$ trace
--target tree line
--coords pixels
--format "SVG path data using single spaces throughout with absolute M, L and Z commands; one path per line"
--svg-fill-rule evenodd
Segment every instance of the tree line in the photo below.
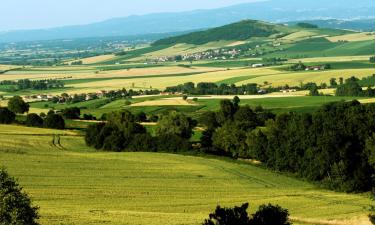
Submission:
M 23 90 L 27 89 L 38 90 L 44 90 L 60 88 L 64 88 L 64 82 L 60 80 L 52 79 L 42 80 L 38 80 L 20 79 L 22 80 L 14 81 L 6 80 L 0 82 L 0 85 L 8 86 L 12 86 L 17 90 Z
M 231 156 L 235 158 L 243 158 L 261 161 L 264 165 L 272 170 L 290 172 L 308 180 L 322 184 L 327 187 L 340 191 L 359 192 L 370 191 L 374 184 L 371 177 L 374 173 L 375 137 L 375 105 L 362 105 L 357 101 L 331 103 L 323 106 L 314 113 L 292 113 L 280 114 L 274 118 L 267 116 L 265 121 L 264 116 L 247 106 L 238 107 L 234 102 L 222 101 L 220 112 L 209 112 L 203 115 L 201 122 L 207 128 L 202 137 L 201 144 L 204 151 L 215 154 Z
M 181 93 L 195 95 L 243 95 L 258 94 L 259 89 L 257 84 L 253 83 L 239 86 L 233 84 L 229 85 L 223 83 L 219 85 L 215 83 L 206 82 L 198 83 L 196 86 L 193 82 L 189 82 L 184 84 L 165 88 L 165 92 L 176 93 Z
M 164 152 L 176 152 L 187 151 L 191 149 L 191 144 L 188 140 L 192 137 L 193 129 L 197 124 L 193 119 L 177 112 L 172 112 L 161 117 L 160 119 L 154 135 L 147 131 L 147 129 L 138 122 L 143 117 L 139 115 L 135 116 L 130 111 L 122 111 L 120 112 L 114 112 L 106 115 L 106 122 L 99 123 L 90 125 L 87 129 L 85 138 L 86 144 L 99 150 L 120 152 L 125 151 L 146 151 L 155 152 L 159 151 Z

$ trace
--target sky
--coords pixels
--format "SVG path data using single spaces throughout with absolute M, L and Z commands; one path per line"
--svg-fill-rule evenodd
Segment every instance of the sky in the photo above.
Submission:
M 254 0 L 1 0 L 0 25 L 0 31 L 4 31 L 24 29 L 46 28 L 70 25 L 86 24 L 100 21 L 112 18 L 160 12 L 178 12 L 199 9 L 206 9 L 215 8 L 242 3 L 256 1 Z

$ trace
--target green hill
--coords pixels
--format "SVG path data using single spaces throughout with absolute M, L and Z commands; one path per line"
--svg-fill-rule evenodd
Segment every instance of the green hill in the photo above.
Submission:
M 268 37 L 277 34 L 281 36 L 293 31 L 293 29 L 283 25 L 279 25 L 253 20 L 245 20 L 240 22 L 231 24 L 216 28 L 191 33 L 174 37 L 166 38 L 155 42 L 154 45 L 167 45 L 180 43 L 193 44 L 198 45 L 205 44 L 211 42 L 226 40 L 237 40 L 241 41 L 246 40 L 253 37 Z

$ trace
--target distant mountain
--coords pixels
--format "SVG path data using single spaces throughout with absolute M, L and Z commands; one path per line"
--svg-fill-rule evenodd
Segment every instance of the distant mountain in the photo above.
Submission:
M 287 23 L 293 25 L 298 23 L 303 22 L 316 25 L 322 28 L 328 28 L 343 29 L 361 31 L 375 31 L 375 19 L 352 20 L 344 20 L 331 19 L 327 20 L 311 20 L 301 21 L 291 22 Z
M 163 13 L 112 19 L 102 22 L 85 25 L 64 27 L 39 30 L 27 30 L 6 32 L 0 33 L 0 42 L 11 42 L 58 39 L 95 37 L 116 36 L 124 36 L 157 33 L 177 32 L 182 31 L 216 27 L 247 19 L 251 19 L 262 20 L 272 22 L 282 22 L 306 20 L 329 19 L 366 19 L 375 18 L 375 1 L 371 0 L 333 0 L 329 1 L 323 0 L 270 0 L 268 1 L 256 2 L 237 5 L 223 8 L 208 10 L 199 10 L 187 12 L 175 13 Z
M 174 37 L 165 38 L 155 42 L 154 45 L 171 45 L 179 43 L 195 44 L 196 45 L 205 44 L 210 42 L 226 40 L 240 40 L 238 41 L 246 40 L 253 37 L 268 37 L 275 34 L 280 34 L 291 29 L 284 25 L 278 25 L 264 22 L 260 21 L 250 20 L 245 20 L 243 21 L 231 24 L 216 28 L 209 29 L 204 31 L 200 31 L 182 35 Z

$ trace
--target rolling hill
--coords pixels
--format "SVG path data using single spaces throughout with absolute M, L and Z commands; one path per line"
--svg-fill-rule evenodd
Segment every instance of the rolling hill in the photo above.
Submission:
M 195 30 L 216 27 L 246 19 L 250 19 L 263 20 L 273 22 L 283 22 L 305 20 L 328 19 L 343 19 L 345 20 L 357 18 L 362 19 L 367 19 L 375 16 L 375 1 L 369 0 L 363 0 L 359 1 L 351 0 L 314 1 L 306 0 L 271 0 L 248 3 L 221 8 L 208 10 L 198 10 L 186 12 L 170 13 L 162 13 L 111 19 L 101 22 L 85 25 L 61 27 L 48 29 L 32 30 L 25 30 L 5 32 L 0 32 L 0 42 L 11 42 L 76 38 L 116 36 L 123 36 L 156 33 L 179 32 L 189 30 Z
M 292 29 L 286 26 L 273 24 L 260 21 L 250 20 L 245 20 L 240 22 L 231 24 L 216 28 L 206 30 L 168 38 L 159 40 L 154 43 L 154 45 L 167 45 L 180 43 L 195 44 L 197 45 L 209 43 L 209 42 L 234 40 L 243 41 L 253 37 L 268 37 L 275 34 L 284 35 L 288 32 L 292 32 Z

